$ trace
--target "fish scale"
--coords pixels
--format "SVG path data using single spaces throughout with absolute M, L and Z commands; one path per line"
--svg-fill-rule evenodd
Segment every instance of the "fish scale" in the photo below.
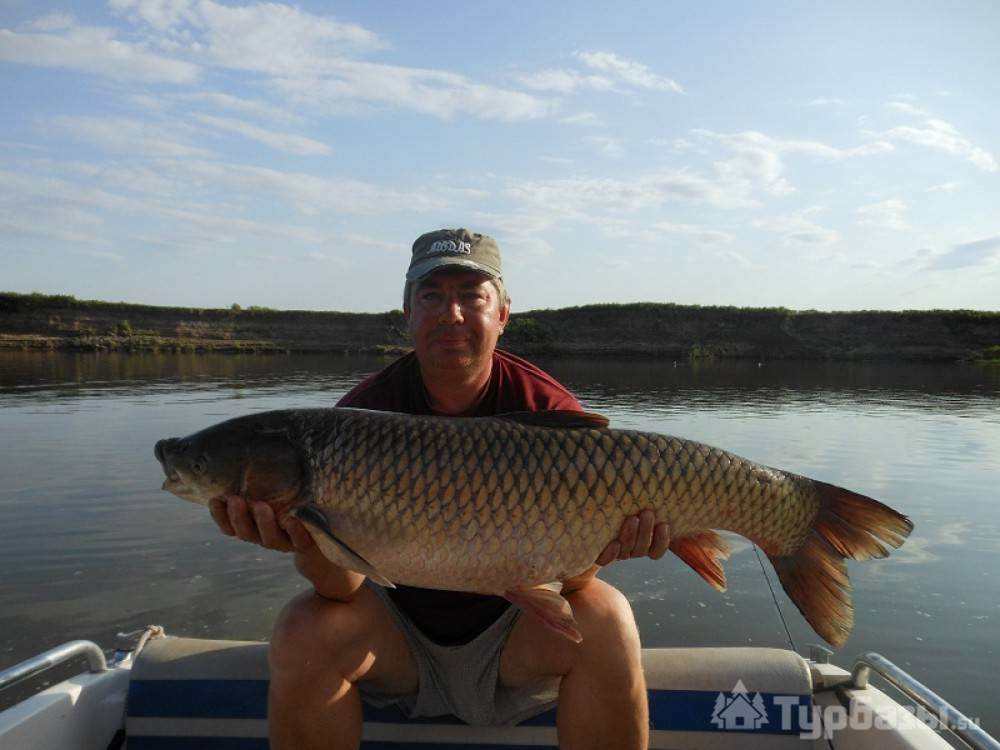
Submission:
M 901 544 L 912 528 L 909 519 L 875 500 L 826 483 L 768 467 L 694 441 L 647 432 L 610 429 L 602 416 L 573 412 L 538 412 L 487 418 L 445 418 L 336 408 L 268 412 L 227 421 L 186 438 L 160 441 L 155 449 L 168 477 L 163 487 L 186 499 L 206 503 L 219 494 L 237 493 L 298 515 L 331 561 L 370 576 L 378 582 L 504 595 L 576 640 L 569 605 L 547 586 L 586 571 L 628 518 L 649 507 L 671 532 L 670 549 L 717 589 L 726 586 L 721 563 L 729 548 L 715 530 L 729 530 L 752 540 L 769 556 L 787 593 L 816 631 L 835 646 L 845 641 L 853 622 L 845 560 L 882 557 Z
M 649 506 L 678 533 L 705 526 L 714 517 L 713 526 L 756 537 L 781 528 L 772 521 L 785 517 L 805 531 L 817 504 L 801 503 L 799 514 L 770 515 L 770 530 L 752 494 L 739 491 L 753 485 L 722 452 L 694 443 L 642 433 L 588 429 L 542 429 L 504 420 L 475 420 L 472 431 L 461 420 L 418 419 L 407 422 L 411 430 L 393 430 L 388 425 L 399 421 L 395 415 L 382 418 L 386 424 L 373 425 L 371 413 L 345 420 L 340 451 L 329 456 L 330 466 L 365 468 L 318 474 L 327 480 L 313 484 L 314 501 L 319 508 L 355 509 L 359 522 L 338 528 L 338 536 L 391 580 L 419 585 L 501 593 L 515 585 L 536 584 L 578 573 L 589 566 L 626 517 Z M 425 533 L 422 524 L 430 520 L 422 490 L 432 483 L 455 488 L 450 500 L 457 510 L 443 529 L 442 550 L 428 561 L 388 559 L 375 548 L 406 544 Z M 543 529 L 556 560 L 541 566 L 533 552 Z M 498 535 L 509 534 L 520 540 L 511 564 L 510 550 L 487 543 Z M 524 480 L 516 493 L 500 491 L 502 477 L 514 471 Z M 559 522 L 544 523 L 542 516 L 573 514 L 580 522 L 569 528 Z M 498 580 L 495 572 L 501 561 L 514 579 Z M 720 520 L 720 503 L 740 512 Z M 406 510 L 396 505 L 402 487 Z M 504 512 L 497 513 L 492 506 L 502 500 Z M 356 428 L 362 435 L 350 439 Z M 398 560 L 406 569 L 393 567 Z

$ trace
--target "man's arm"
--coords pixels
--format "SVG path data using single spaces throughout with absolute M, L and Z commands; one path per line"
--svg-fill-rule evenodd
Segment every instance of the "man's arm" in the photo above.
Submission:
M 326 598 L 339 601 L 350 601 L 364 581 L 366 576 L 338 566 L 328 560 L 321 552 L 310 534 L 299 520 L 289 515 L 277 520 L 271 507 L 266 503 L 260 502 L 249 504 L 239 496 L 228 496 L 214 499 L 209 505 L 212 518 L 223 533 L 276 551 L 295 552 L 295 567 L 313 586 L 317 594 Z

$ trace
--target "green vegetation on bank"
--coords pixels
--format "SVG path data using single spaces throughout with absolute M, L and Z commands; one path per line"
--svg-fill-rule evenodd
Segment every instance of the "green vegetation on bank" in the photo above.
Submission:
M 727 358 L 849 360 L 1000 361 L 1000 311 L 953 310 L 861 311 L 797 311 L 782 307 L 759 308 L 687 305 L 672 303 L 603 303 L 557 309 L 538 309 L 512 315 L 502 340 L 502 347 L 524 355 L 583 356 L 639 356 L 698 360 Z M 402 312 L 366 313 L 278 310 L 235 303 L 223 308 L 168 307 L 77 299 L 73 296 L 0 292 L 0 348 L 147 351 L 294 352 L 390 353 L 405 350 L 409 344 Z
M 0 313 L 42 308 L 77 309 L 84 309 L 108 312 L 112 311 L 129 312 L 172 313 L 192 316 L 215 315 L 325 315 L 330 313 L 322 311 L 292 310 L 280 310 L 254 305 L 245 308 L 235 302 L 227 308 L 208 308 L 165 306 L 158 306 L 120 301 L 114 302 L 95 300 L 81 300 L 72 295 L 51 295 L 34 292 L 30 293 L 0 292 Z
M 980 352 L 976 357 L 976 361 L 985 363 L 996 364 L 1000 364 L 1000 345 L 988 347 Z
M 541 308 L 520 314 L 558 314 L 569 315 L 593 312 L 627 312 L 631 313 L 654 312 L 713 312 L 753 316 L 864 316 L 877 315 L 898 318 L 956 317 L 1000 321 L 1000 311 L 986 311 L 962 309 L 942 309 L 894 311 L 874 310 L 841 311 L 795 310 L 783 307 L 750 307 L 644 302 L 628 303 L 597 303 L 553 309 Z M 208 308 L 147 305 L 136 303 L 78 299 L 72 295 L 50 295 L 37 292 L 21 293 L 0 291 L 0 312 L 37 307 L 59 307 L 69 309 L 80 308 L 127 311 L 131 310 L 164 313 L 181 313 L 194 316 L 210 314 L 261 315 L 329 315 L 331 311 L 282 310 L 256 305 L 244 307 L 235 302 L 227 308 Z M 527 325 L 526 330 L 538 325 L 536 321 Z M 367 313 L 340 313 L 351 315 L 364 315 Z
M 904 310 L 900 311 L 881 310 L 822 311 L 813 309 L 797 310 L 781 307 L 750 307 L 644 302 L 634 303 L 593 303 L 585 305 L 553 309 L 546 308 L 530 311 L 534 313 L 553 313 L 564 314 L 585 313 L 593 311 L 661 312 L 668 311 L 687 313 L 693 312 L 720 313 L 753 316 L 873 316 L 889 316 L 899 319 L 937 317 L 958 317 L 1000 321 L 1000 311 L 986 311 L 963 309 Z

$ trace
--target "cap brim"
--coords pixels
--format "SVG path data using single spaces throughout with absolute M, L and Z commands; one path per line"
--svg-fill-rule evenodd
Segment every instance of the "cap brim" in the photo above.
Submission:
M 498 279 L 502 276 L 497 270 L 470 260 L 456 257 L 435 257 L 423 261 L 411 267 L 406 274 L 406 278 L 409 282 L 423 279 L 431 273 L 445 267 L 457 267 L 479 272 L 493 279 Z

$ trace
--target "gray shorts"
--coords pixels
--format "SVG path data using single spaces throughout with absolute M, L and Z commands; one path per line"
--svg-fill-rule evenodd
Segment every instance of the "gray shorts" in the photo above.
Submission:
M 521 611 L 513 605 L 486 630 L 467 644 L 455 646 L 441 646 L 428 639 L 392 601 L 383 587 L 366 581 L 388 610 L 407 641 L 418 670 L 419 683 L 416 692 L 401 694 L 381 692 L 363 681 L 357 684 L 363 700 L 377 708 L 397 704 L 409 717 L 453 715 L 470 725 L 492 725 L 515 724 L 555 706 L 559 681 L 555 679 L 535 689 L 515 689 L 502 686 L 498 680 L 501 651 Z

